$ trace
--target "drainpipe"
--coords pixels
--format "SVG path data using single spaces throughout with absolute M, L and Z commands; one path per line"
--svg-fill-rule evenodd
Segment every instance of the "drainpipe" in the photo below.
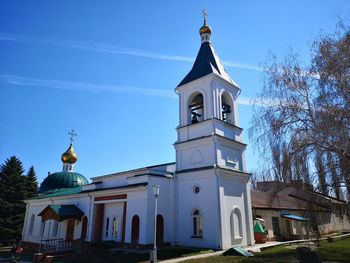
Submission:
M 212 138 L 214 142 L 214 156 L 215 160 L 214 165 L 214 172 L 216 179 L 217 186 L 218 210 L 219 228 L 218 236 L 219 244 L 219 245 L 222 250 L 222 233 L 221 229 L 222 229 L 221 211 L 220 192 L 219 179 L 217 170 L 218 166 L 218 161 L 217 146 L 217 142 L 215 137 L 215 133 L 213 131 L 212 136 Z
M 89 245 L 90 244 L 92 240 L 91 241 L 92 229 L 91 230 L 92 226 L 93 225 L 91 221 L 92 221 L 92 211 L 93 201 L 93 197 L 88 192 L 88 195 L 90 199 L 89 211 L 88 214 L 89 214 L 88 221 L 88 235 L 87 237 L 89 241 Z
M 175 238 L 174 242 L 176 246 L 178 242 L 178 182 L 176 172 L 176 168 L 173 174 L 174 174 L 175 192 L 175 216 L 174 214 L 175 222 Z
M 214 165 L 214 171 L 216 179 L 217 187 L 217 194 L 218 202 L 217 200 L 218 206 L 218 218 L 219 222 L 218 237 L 220 249 L 223 249 L 222 238 L 222 221 L 221 210 L 220 193 L 219 178 L 217 170 L 218 166 L 216 162 Z M 215 156 L 217 155 L 215 152 Z M 216 146 L 216 143 L 215 144 Z M 216 147 L 215 148 L 216 150 Z

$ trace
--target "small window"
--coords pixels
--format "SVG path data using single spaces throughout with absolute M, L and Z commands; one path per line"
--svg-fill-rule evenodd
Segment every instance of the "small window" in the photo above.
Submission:
M 109 231 L 109 220 L 111 219 L 107 218 L 106 221 L 105 236 L 106 237 L 108 237 Z
M 35 220 L 35 216 L 33 213 L 30 220 L 29 233 L 29 235 L 32 235 L 33 233 L 34 226 Z
M 53 228 L 52 233 L 53 237 L 56 237 L 58 233 L 58 225 L 59 225 L 58 221 L 54 220 L 53 221 Z
M 193 192 L 196 194 L 198 194 L 200 191 L 200 187 L 197 185 L 196 184 L 193 188 Z
M 40 236 L 43 236 L 44 235 L 45 225 L 45 221 L 43 221 L 41 222 L 40 231 Z
M 117 218 L 113 218 L 113 230 L 112 234 L 113 238 L 117 238 L 118 237 L 119 223 L 119 217 Z
M 198 238 L 202 238 L 203 236 L 203 222 L 201 214 L 200 214 L 199 210 L 194 210 L 192 214 L 193 230 L 193 236 L 191 237 Z
M 189 107 L 190 113 L 190 123 L 193 124 L 197 123 L 203 120 L 204 109 L 203 102 L 203 96 L 202 94 L 198 94 L 194 96 L 188 107 Z

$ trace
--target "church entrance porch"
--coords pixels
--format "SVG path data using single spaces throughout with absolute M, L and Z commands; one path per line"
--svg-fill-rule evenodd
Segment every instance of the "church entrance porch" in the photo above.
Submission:
M 127 196 L 126 194 L 119 195 L 99 196 L 94 198 L 94 218 L 92 226 L 93 230 L 93 237 L 92 241 L 96 242 L 101 241 L 114 241 L 118 243 L 125 243 L 125 238 L 126 202 L 125 200 Z
M 75 226 L 79 224 L 81 219 L 84 214 L 79 208 L 74 205 L 49 205 L 44 209 L 39 214 L 42 218 L 40 233 L 40 240 L 39 251 L 57 251 L 71 249 L 73 242 L 75 234 Z

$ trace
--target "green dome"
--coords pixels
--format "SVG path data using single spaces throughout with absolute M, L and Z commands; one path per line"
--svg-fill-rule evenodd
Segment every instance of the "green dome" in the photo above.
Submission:
M 59 190 L 70 189 L 82 186 L 83 185 L 89 184 L 88 180 L 82 175 L 78 173 L 74 172 L 63 171 L 61 172 L 57 172 L 52 174 L 45 178 L 40 187 L 38 193 L 42 194 L 43 193 L 49 193 L 59 191 Z

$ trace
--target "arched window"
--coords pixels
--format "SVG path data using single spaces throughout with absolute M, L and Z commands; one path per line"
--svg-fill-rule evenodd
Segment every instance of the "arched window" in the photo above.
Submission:
M 204 120 L 204 112 L 203 95 L 199 93 L 190 97 L 189 104 L 188 103 L 189 111 L 189 119 L 190 119 L 189 123 L 194 124 Z
M 32 235 L 33 233 L 35 219 L 35 215 L 33 213 L 30 219 L 29 231 L 29 235 Z
M 132 223 L 131 236 L 131 242 L 134 243 L 138 243 L 139 241 L 139 234 L 140 224 L 140 220 L 138 215 L 134 215 L 132 219 Z
M 224 92 L 221 97 L 221 116 L 222 120 L 231 123 L 233 123 L 232 106 L 232 104 L 230 96 L 225 92 Z
M 109 224 L 110 218 L 108 217 L 106 218 L 105 233 L 105 237 L 108 238 L 109 234 Z
M 112 236 L 113 238 L 117 238 L 118 237 L 119 223 L 119 217 L 115 218 L 113 218 L 113 223 L 112 230 L 113 228 Z
M 202 216 L 199 210 L 195 209 L 194 211 L 193 209 L 192 215 L 193 233 L 193 237 L 200 238 L 204 237 L 203 236 L 203 221 Z
M 231 234 L 232 240 L 234 240 L 239 239 L 243 237 L 242 218 L 241 212 L 238 207 L 235 207 L 232 212 L 231 215 L 230 224 L 231 222 Z

